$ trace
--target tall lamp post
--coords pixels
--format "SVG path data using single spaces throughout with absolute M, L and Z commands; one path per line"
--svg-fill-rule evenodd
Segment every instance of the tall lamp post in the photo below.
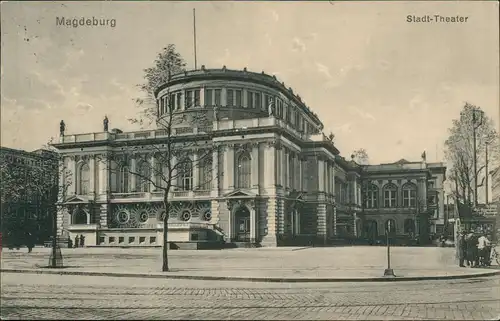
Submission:
M 391 268 L 390 261 L 390 240 L 389 235 L 392 228 L 391 220 L 390 219 L 387 223 L 386 232 L 387 252 L 387 267 L 384 272 L 384 277 L 395 277 L 396 275 L 394 273 L 393 269 Z
M 478 128 L 482 125 L 483 119 L 483 111 L 479 109 L 473 109 L 472 114 L 472 118 L 473 140 L 473 150 L 474 164 L 473 162 L 474 168 L 474 206 L 477 207 L 478 203 L 478 195 L 477 193 L 478 187 L 477 176 L 478 178 L 477 167 L 477 151 L 476 132 Z M 479 113 L 479 119 L 477 119 L 476 113 Z M 478 122 L 477 124 L 476 126 L 476 122 Z

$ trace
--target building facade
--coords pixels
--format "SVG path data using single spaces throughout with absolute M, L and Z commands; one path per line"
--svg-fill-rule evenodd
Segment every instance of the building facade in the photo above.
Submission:
M 13 237 L 22 242 L 24 235 L 29 232 L 34 236 L 34 241 L 41 244 L 53 234 L 53 217 L 56 211 L 55 206 L 58 190 L 58 162 L 56 153 L 45 149 L 41 149 L 30 152 L 4 147 L 0 147 L 1 195 L 2 234 L 6 243 L 11 242 Z
M 406 165 L 410 172 L 370 166 L 364 167 L 342 157 L 333 142 L 333 137 L 327 138 L 323 133 L 323 124 L 315 113 L 289 88 L 272 76 L 262 73 L 221 69 L 205 69 L 188 71 L 174 76 L 156 91 L 157 101 L 158 129 L 138 132 L 107 131 L 107 122 L 103 132 L 71 135 L 63 134 L 56 146 L 72 176 L 60 178 L 73 182 L 65 194 L 58 215 L 59 234 L 71 237 L 84 234 L 86 245 L 113 246 L 155 246 L 163 244 L 163 192 L 155 183 L 146 183 L 133 173 L 140 172 L 149 176 L 159 175 L 145 169 L 160 164 L 158 154 L 146 152 L 148 144 L 160 144 L 175 137 L 179 149 L 184 141 L 199 141 L 198 147 L 191 149 L 188 163 L 199 164 L 200 151 L 209 148 L 211 161 L 199 166 L 188 165 L 169 195 L 168 241 L 174 244 L 205 244 L 222 240 L 228 243 L 243 243 L 255 246 L 276 246 L 290 244 L 326 244 L 338 240 L 375 236 L 374 231 L 363 227 L 377 221 L 377 236 L 384 234 L 382 227 L 387 217 L 394 217 L 400 209 L 403 216 L 416 207 L 417 194 L 409 193 L 408 208 L 403 206 L 407 183 L 412 183 L 422 202 L 421 212 L 428 212 L 427 195 L 439 194 L 439 183 L 429 192 L 428 183 L 443 170 L 440 166 L 422 163 Z M 377 200 L 371 199 L 370 207 L 363 211 L 365 195 L 374 185 L 378 188 Z M 396 187 L 397 200 L 392 198 L 386 211 L 384 196 L 389 187 Z M 111 153 L 129 154 L 125 163 L 119 163 L 107 157 Z M 162 124 L 172 115 L 176 116 L 167 128 Z M 402 234 L 404 221 L 394 227 Z M 370 182 L 370 189 L 363 191 L 362 186 Z M 159 182 L 159 177 L 151 177 L 150 182 Z M 192 122 L 202 115 L 203 122 Z M 132 148 L 145 146 L 144 152 Z

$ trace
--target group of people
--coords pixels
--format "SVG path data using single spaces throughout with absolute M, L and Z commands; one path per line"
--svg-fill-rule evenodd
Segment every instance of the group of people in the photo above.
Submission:
M 84 247 L 85 245 L 85 237 L 82 235 L 78 236 L 78 234 L 75 238 L 74 243 L 73 245 L 70 238 L 68 246 L 69 248 L 73 248 Z
M 459 262 L 459 266 L 462 267 L 468 266 L 469 267 L 481 267 L 490 266 L 491 262 L 491 243 L 487 237 L 484 233 L 476 234 L 471 231 L 462 231 L 459 235 L 458 240 Z

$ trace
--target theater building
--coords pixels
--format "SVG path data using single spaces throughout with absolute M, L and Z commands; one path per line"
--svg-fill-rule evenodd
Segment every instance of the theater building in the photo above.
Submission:
M 383 227 L 387 219 L 395 219 L 398 233 L 404 234 L 405 219 L 415 218 L 417 199 L 421 201 L 420 212 L 428 212 L 427 196 L 440 194 L 439 186 L 427 191 L 435 172 L 444 173 L 443 168 L 422 162 L 364 167 L 342 157 L 331 139 L 323 135 L 323 123 L 293 90 L 272 76 L 261 73 L 225 69 L 201 69 L 174 75 L 156 91 L 159 120 L 171 113 L 182 116 L 172 127 L 176 139 L 197 140 L 214 147 L 208 172 L 201 166 L 194 166 L 183 176 L 178 188 L 170 190 L 171 207 L 167 235 L 172 246 L 198 248 L 221 241 L 244 246 L 277 246 L 291 244 L 327 244 L 335 241 L 384 234 Z M 154 184 L 138 184 L 136 176 L 129 174 L 142 166 L 134 155 L 129 155 L 130 162 L 126 166 L 107 161 L 105 155 L 113 151 L 127 153 L 125 146 L 165 140 L 165 128 L 136 132 L 107 131 L 107 124 L 102 132 L 79 134 L 63 133 L 55 146 L 63 156 L 64 166 L 71 170 L 70 177 L 60 178 L 71 182 L 58 211 L 58 227 L 60 235 L 72 237 L 84 234 L 86 246 L 157 246 L 163 244 L 163 192 L 155 189 Z M 209 122 L 194 124 L 189 121 L 196 115 L 203 115 Z M 190 159 L 195 163 L 200 154 L 194 149 Z M 208 183 L 203 179 L 209 171 L 213 179 Z M 151 164 L 155 163 L 155 155 L 150 155 Z

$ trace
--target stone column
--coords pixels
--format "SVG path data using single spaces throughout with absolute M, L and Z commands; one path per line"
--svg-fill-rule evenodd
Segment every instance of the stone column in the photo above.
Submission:
M 219 185 L 219 181 L 218 177 L 219 173 L 219 148 L 213 148 L 212 163 L 212 182 L 211 187 L 212 185 L 212 194 L 216 193 L 216 194 L 212 196 L 218 196 Z
M 249 205 L 250 209 L 250 241 L 251 243 L 255 243 L 256 241 L 257 231 L 256 226 L 257 228 L 256 221 L 257 217 L 256 212 L 256 208 L 254 202 L 253 202 Z
M 276 184 L 275 179 L 276 175 L 275 174 L 276 165 L 275 160 L 275 150 L 276 142 L 272 141 L 273 142 L 268 142 L 268 143 L 265 150 L 264 164 L 265 174 L 265 186 L 269 188 L 274 188 L 275 184 Z
M 137 169 L 136 168 L 136 159 L 134 155 L 131 159 L 129 177 L 129 191 L 127 192 L 133 192 L 137 191 L 137 182 L 136 184 L 137 179 L 136 175 L 131 173 L 136 173 Z
M 287 160 L 285 152 L 286 152 L 285 148 L 283 147 L 281 147 L 280 151 L 279 149 L 280 157 L 280 162 L 279 166 L 280 168 L 280 172 L 281 180 L 280 178 L 282 188 L 284 189 L 286 187 L 287 181 L 286 183 L 287 171 Z
M 303 157 L 301 156 L 299 156 L 298 161 L 299 166 L 299 170 L 298 175 L 299 175 L 298 182 L 299 182 L 298 189 L 299 191 L 303 191 L 304 190 L 303 185 L 303 180 L 304 164 Z
M 290 174 L 289 176 L 290 168 L 290 152 L 289 150 L 285 150 L 285 182 L 284 187 L 289 188 L 291 187 L 290 180 Z
M 92 194 L 95 190 L 95 157 L 94 155 L 90 155 L 89 162 L 89 193 L 91 193 Z
M 325 163 L 323 160 L 319 159 L 318 160 L 318 191 L 321 192 L 325 192 Z
M 258 143 L 254 143 L 253 145 L 252 143 L 251 158 L 251 188 L 258 188 L 259 186 L 259 170 L 260 172 L 259 165 L 259 145 Z M 266 174 L 267 176 L 267 172 L 266 170 Z
M 68 189 L 69 194 L 75 195 L 76 194 L 77 194 L 78 183 L 79 183 L 77 179 L 77 165 L 75 157 L 70 157 L 68 167 L 71 172 L 71 184 L 69 188 Z
M 195 150 L 193 154 L 193 163 L 192 161 L 193 168 L 192 166 L 193 174 L 193 183 L 192 190 L 198 190 L 200 186 L 199 173 L 200 175 L 200 166 L 199 155 L 197 150 Z
M 224 151 L 224 162 L 223 166 L 224 170 L 224 180 L 223 189 L 225 190 L 229 190 L 234 188 L 234 176 L 235 172 L 234 159 L 234 145 L 230 144 L 232 145 L 227 145 L 227 146 Z

